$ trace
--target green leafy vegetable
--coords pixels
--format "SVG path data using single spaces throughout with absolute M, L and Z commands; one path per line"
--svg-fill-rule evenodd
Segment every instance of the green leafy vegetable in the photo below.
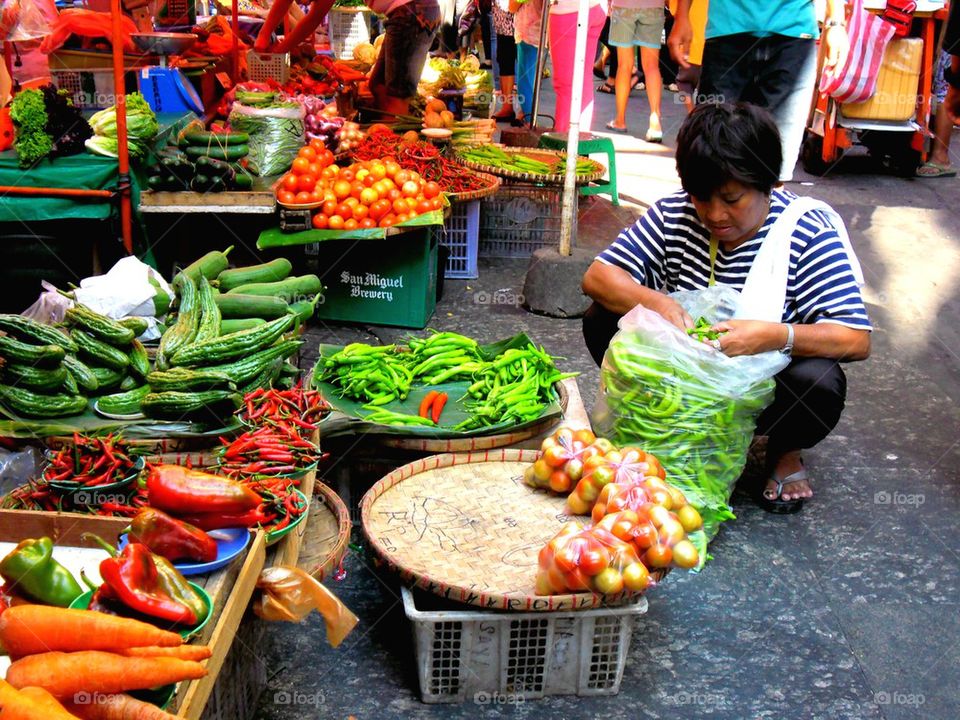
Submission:
M 14 146 L 17 153 L 20 166 L 25 168 L 33 165 L 52 151 L 54 142 L 46 132 L 48 117 L 42 91 L 35 89 L 21 91 L 14 99 L 11 106 L 11 116 L 16 128 L 16 137 Z

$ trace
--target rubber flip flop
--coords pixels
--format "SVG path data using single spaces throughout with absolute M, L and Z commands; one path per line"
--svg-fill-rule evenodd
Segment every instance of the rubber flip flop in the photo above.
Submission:
M 663 136 L 662 131 L 655 131 L 648 129 L 646 133 L 644 138 L 646 142 L 653 143 L 662 143 Z
M 607 94 L 615 94 L 615 88 L 607 83 L 605 82 L 599 85 L 596 89 L 597 92 Z
M 922 178 L 930 178 L 953 177 L 957 176 L 957 170 L 932 161 L 928 161 L 917 170 L 916 176 Z
M 608 130 L 619 133 L 628 133 L 628 127 L 620 127 L 615 125 L 613 120 L 610 120 L 605 126 Z
M 765 491 L 765 484 L 760 489 L 758 500 L 760 507 L 773 514 L 792 514 L 798 512 L 802 509 L 805 498 L 797 498 L 790 500 L 783 500 L 781 496 L 785 484 L 802 480 L 808 480 L 809 476 L 804 468 L 797 472 L 789 475 L 781 480 L 776 479 L 775 474 L 772 478 L 776 483 L 776 497 L 772 499 L 767 497 Z

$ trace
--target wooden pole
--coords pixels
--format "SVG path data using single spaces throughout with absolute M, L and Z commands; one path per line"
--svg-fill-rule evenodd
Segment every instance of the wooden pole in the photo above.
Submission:
M 133 253 L 132 236 L 132 221 L 131 188 L 126 115 L 124 71 L 124 36 L 121 22 L 122 16 L 121 0 L 112 0 L 112 52 L 117 121 L 118 159 L 118 192 L 120 196 L 120 208 L 121 230 L 124 247 L 128 254 Z

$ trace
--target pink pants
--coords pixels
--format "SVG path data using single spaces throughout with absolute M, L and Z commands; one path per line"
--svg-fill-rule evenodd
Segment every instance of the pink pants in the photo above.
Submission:
M 552 77 L 556 100 L 554 132 L 568 132 L 570 121 L 570 109 L 577 28 L 577 12 L 572 13 L 551 14 L 549 25 L 550 48 L 553 71 Z M 591 71 L 600 35 L 606 19 L 605 3 L 589 8 L 586 53 L 586 66 L 583 73 L 583 83 L 580 122 L 580 132 L 590 132 L 594 106 L 594 79 Z

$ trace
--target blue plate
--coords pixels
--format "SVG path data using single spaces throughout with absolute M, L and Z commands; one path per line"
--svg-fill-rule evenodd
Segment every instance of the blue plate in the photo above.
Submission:
M 207 532 L 217 543 L 217 558 L 209 563 L 194 563 L 183 561 L 175 562 L 174 566 L 185 576 L 191 576 L 210 573 L 227 565 L 234 559 L 245 551 L 252 539 L 252 535 L 247 528 L 224 528 Z M 126 532 L 119 537 L 118 549 L 122 551 L 128 541 Z

